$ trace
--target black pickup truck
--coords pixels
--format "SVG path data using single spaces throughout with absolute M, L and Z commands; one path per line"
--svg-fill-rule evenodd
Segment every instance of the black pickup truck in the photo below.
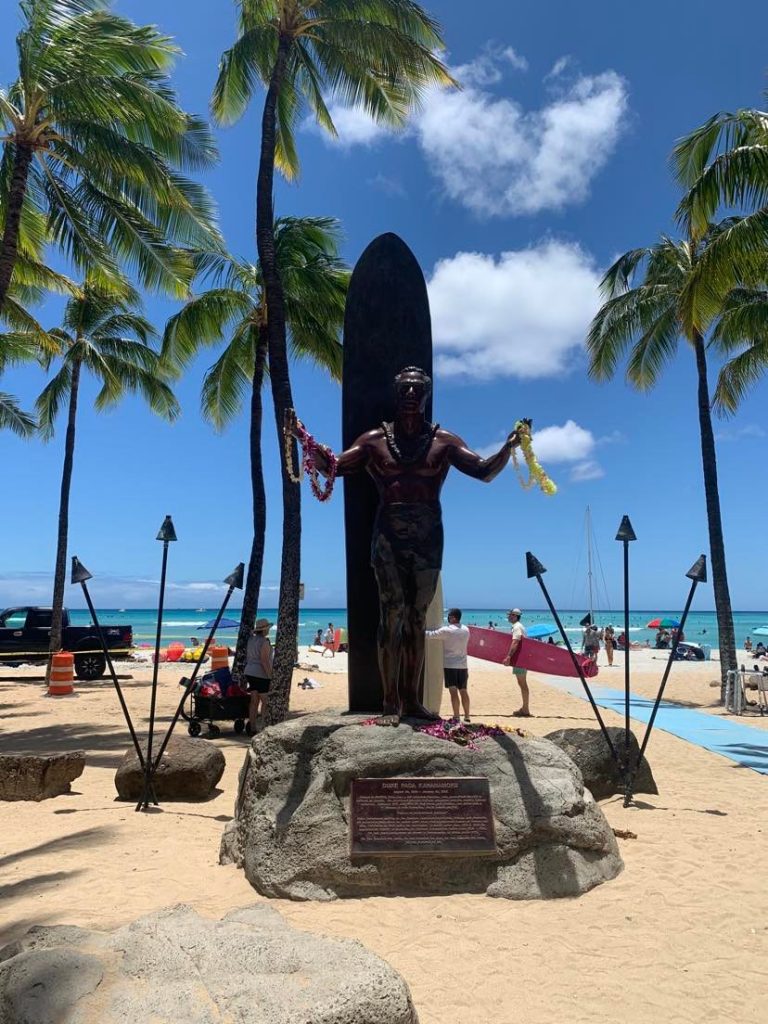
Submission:
M 6 609 L 0 612 L 0 666 L 11 661 L 34 662 L 47 659 L 52 615 L 52 608 L 23 606 Z M 71 625 L 68 611 L 64 609 L 62 623 L 62 650 L 74 653 L 74 668 L 78 679 L 89 680 L 100 678 L 106 670 L 106 662 L 96 630 L 92 625 L 80 626 Z M 133 641 L 132 626 L 128 625 L 102 627 L 108 648 L 122 650 L 131 646 Z

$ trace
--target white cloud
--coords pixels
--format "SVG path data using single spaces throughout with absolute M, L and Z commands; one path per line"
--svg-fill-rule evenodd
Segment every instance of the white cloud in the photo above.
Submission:
M 387 176 L 379 172 L 367 180 L 367 184 L 381 191 L 390 196 L 400 198 L 404 198 L 407 194 L 406 190 L 402 183 L 399 179 Z
M 569 67 L 572 62 L 572 59 L 570 55 L 564 55 L 557 60 L 545 77 L 546 80 L 558 77 Z
M 559 462 L 579 462 L 588 458 L 593 452 L 596 442 L 593 433 L 570 419 L 561 426 L 554 425 L 535 431 L 534 435 L 536 455 L 543 461 L 552 463 Z
M 461 91 L 436 88 L 427 91 L 422 110 L 415 114 L 401 136 L 416 137 L 431 172 L 438 177 L 447 196 L 481 216 L 516 216 L 557 209 L 586 200 L 592 181 L 612 154 L 623 126 L 628 105 L 626 82 L 612 69 L 593 76 L 579 75 L 568 85 L 557 83 L 557 93 L 540 109 L 527 111 L 511 97 L 496 95 L 488 89 L 499 85 L 507 68 L 526 70 L 528 62 L 511 47 L 488 47 L 476 59 L 452 69 L 464 87 Z M 339 133 L 335 140 L 309 119 L 306 126 L 321 133 L 328 143 L 342 146 L 371 145 L 397 133 L 372 121 L 364 111 L 331 104 L 330 111 Z M 557 62 L 546 78 L 558 77 L 570 62 L 565 56 Z
M 590 256 L 577 245 L 549 239 L 525 250 L 503 252 L 498 258 L 484 253 L 461 252 L 436 264 L 428 283 L 437 371 L 443 375 L 483 379 L 506 375 L 527 379 L 563 374 L 575 366 L 589 322 L 599 307 L 598 285 L 600 276 Z
M 595 460 L 588 460 L 573 467 L 570 474 L 570 478 L 571 482 L 586 482 L 601 478 L 606 474 L 604 470 Z
M 528 62 L 526 58 L 518 53 L 511 47 L 506 47 L 501 52 L 502 56 L 510 63 L 515 70 L 518 70 L 523 72 L 528 70 Z
M 337 137 L 330 136 L 326 130 L 317 126 L 314 120 L 307 124 L 321 134 L 325 141 L 347 148 L 357 145 L 370 145 L 385 137 L 390 137 L 397 134 L 393 129 L 373 121 L 363 109 L 340 106 L 333 104 L 329 109 L 338 133 Z
M 586 482 L 604 476 L 604 470 L 594 457 L 595 449 L 600 442 L 590 430 L 570 419 L 561 425 L 551 425 L 538 430 L 534 428 L 533 443 L 535 454 L 545 468 L 551 465 L 564 464 L 571 464 L 569 478 L 571 482 Z M 504 439 L 500 437 L 496 442 L 478 449 L 479 454 L 486 457 L 496 453 Z
M 430 93 L 417 123 L 419 142 L 431 169 L 438 175 L 448 196 L 482 216 L 533 214 L 545 209 L 558 209 L 586 198 L 593 178 L 604 165 L 616 145 L 628 104 L 625 82 L 612 70 L 596 76 L 580 76 L 570 87 L 539 110 L 527 112 L 511 98 L 498 97 L 470 83 L 463 91 L 435 90 Z
M 766 437 L 766 430 L 757 424 L 748 424 L 741 427 L 729 428 L 716 432 L 715 436 L 717 441 L 724 442 L 741 440 L 747 438 L 760 439 Z

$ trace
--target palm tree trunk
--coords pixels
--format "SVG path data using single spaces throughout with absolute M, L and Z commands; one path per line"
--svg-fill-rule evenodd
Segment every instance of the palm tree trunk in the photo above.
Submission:
M 268 342 L 266 328 L 263 324 L 260 328 L 256 349 L 252 383 L 250 433 L 250 455 L 252 498 L 253 539 L 243 598 L 241 620 L 233 666 L 233 678 L 236 683 L 242 683 L 246 658 L 246 648 L 257 614 L 262 575 L 266 524 L 266 502 L 261 445 L 263 413 L 262 390 Z
M 274 654 L 272 691 L 268 707 L 269 722 L 283 721 L 288 713 L 293 668 L 296 658 L 300 565 L 301 518 L 299 485 L 291 481 L 286 463 L 283 429 L 285 411 L 293 405 L 288 365 L 283 289 L 277 264 L 274 235 L 273 189 L 276 128 L 276 102 L 284 79 L 292 41 L 291 37 L 281 33 L 277 53 L 263 112 L 260 159 L 257 186 L 257 247 L 263 276 L 268 316 L 268 342 L 271 385 L 282 471 L 283 523 L 280 589 L 278 604 L 278 630 Z
M 693 338 L 698 377 L 698 405 L 703 472 L 710 545 L 710 552 L 719 641 L 721 676 L 721 698 L 724 702 L 726 672 L 737 667 L 733 620 L 727 576 L 719 494 L 715 443 L 712 422 L 705 347 L 703 336 L 695 331 Z
M 29 171 L 34 152 L 31 145 L 16 143 L 6 217 L 0 251 L 0 310 L 2 310 L 12 277 L 17 255 L 20 221 L 27 185 Z
M 66 560 L 67 556 L 69 503 L 75 444 L 77 406 L 81 365 L 78 359 L 72 364 L 68 417 L 60 495 L 57 548 L 52 606 L 52 614 L 49 650 L 51 656 L 62 648 L 62 617 L 66 576 Z M 49 658 L 48 674 L 50 672 L 51 658 Z

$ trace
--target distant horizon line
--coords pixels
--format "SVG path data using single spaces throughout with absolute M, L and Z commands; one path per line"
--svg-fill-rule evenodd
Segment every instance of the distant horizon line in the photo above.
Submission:
M 348 611 L 347 606 L 339 605 L 329 606 L 301 606 L 299 611 Z M 461 612 L 490 612 L 507 613 L 509 608 L 477 607 L 461 606 Z M 101 607 L 101 611 L 155 611 L 156 607 L 146 606 L 128 606 L 123 609 L 115 607 Z M 195 612 L 200 611 L 217 611 L 219 608 L 202 608 L 187 606 L 165 607 L 164 612 L 175 611 Z M 630 614 L 677 610 L 671 607 L 667 608 L 656 606 L 652 608 L 630 608 Z M 733 614 L 768 614 L 768 609 L 740 609 L 732 609 Z M 620 608 L 611 609 L 593 609 L 593 614 L 611 614 L 616 615 L 624 611 Z M 563 608 L 558 610 L 559 614 L 576 613 L 589 614 L 580 608 Z M 522 611 L 524 615 L 533 612 L 546 612 L 550 609 L 531 607 Z M 715 608 L 692 610 L 690 614 L 703 613 L 717 613 Z M 260 610 L 277 611 L 277 606 L 260 606 Z M 242 606 L 229 606 L 227 611 L 242 611 Z M 47 605 L 29 605 L 29 607 L 50 607 Z M 9 605 L 6 607 L 24 607 L 24 605 Z M 445 609 L 458 606 L 454 605 L 450 606 L 446 605 Z M 87 606 L 83 605 L 81 610 L 87 610 Z M 80 607 L 69 605 L 69 607 Z

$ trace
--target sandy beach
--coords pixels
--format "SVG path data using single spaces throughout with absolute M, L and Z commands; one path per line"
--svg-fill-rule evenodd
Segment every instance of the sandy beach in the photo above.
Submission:
M 359 940 L 399 969 L 409 984 L 423 1024 L 491 1024 L 599 1021 L 763 1022 L 768 991 L 768 890 L 764 881 L 768 803 L 768 778 L 660 731 L 652 739 L 648 754 L 661 794 L 641 797 L 627 810 L 616 797 L 601 804 L 613 828 L 635 832 L 638 838 L 619 841 L 626 868 L 619 878 L 575 900 L 514 903 L 477 896 L 351 900 L 324 904 L 276 902 L 279 911 L 297 927 Z M 232 809 L 246 739 L 226 730 L 216 741 L 228 763 L 216 797 L 204 804 L 166 804 L 157 812 L 142 814 L 115 799 L 113 772 L 129 742 L 111 683 L 77 684 L 74 698 L 48 698 L 32 669 L 0 670 L 0 751 L 86 749 L 88 764 L 73 793 L 40 803 L 5 804 L 0 875 L 0 942 L 6 942 L 33 924 L 68 923 L 109 929 L 151 910 L 184 901 L 211 917 L 260 900 L 239 870 L 217 864 L 220 835 Z M 510 672 L 478 662 L 470 675 L 474 719 L 507 724 L 520 701 Z M 545 677 L 531 676 L 533 718 L 522 724 L 535 735 L 562 727 L 593 725 L 588 704 L 548 686 Z M 295 682 L 308 675 L 322 684 L 315 690 L 294 689 L 292 708 L 298 713 L 345 706 L 345 658 L 322 659 L 302 651 L 302 657 L 319 668 L 297 671 Z M 717 714 L 717 662 L 675 665 L 666 696 Z M 140 730 L 147 726 L 151 667 L 121 664 L 125 694 Z M 633 691 L 653 695 L 663 669 L 662 652 L 633 652 Z M 159 701 L 161 723 L 167 722 L 178 699 L 179 666 L 162 666 Z M 605 668 L 601 653 L 600 685 L 623 685 L 623 667 Z M 768 719 L 741 719 L 764 729 Z M 607 711 L 608 724 L 619 724 L 619 717 Z

